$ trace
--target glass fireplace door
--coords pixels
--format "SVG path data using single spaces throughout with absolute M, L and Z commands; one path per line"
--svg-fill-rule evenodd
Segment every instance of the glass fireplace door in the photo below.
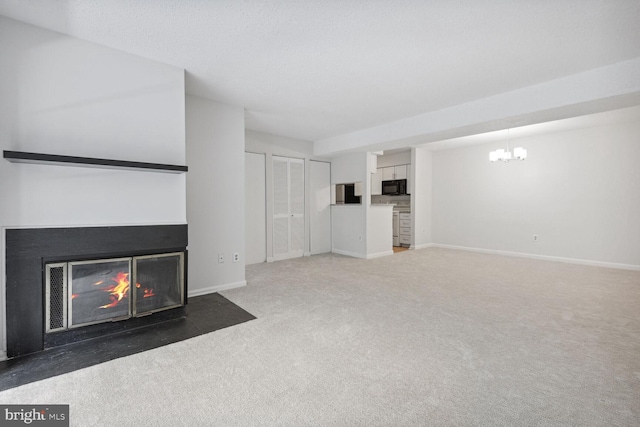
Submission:
M 54 332 L 82 326 L 143 316 L 159 311 L 184 306 L 185 288 L 184 252 L 170 253 L 105 259 L 51 263 L 45 264 L 46 332 Z
M 184 260 L 184 252 L 144 256 L 138 256 L 133 259 L 133 272 L 135 279 L 135 287 L 133 305 L 133 315 L 140 315 L 183 305 L 184 276 L 183 272 Z
M 129 288 L 131 265 L 131 258 L 69 262 L 68 267 L 69 281 L 68 304 L 69 310 L 69 327 L 74 327 L 92 324 L 110 320 L 117 320 L 131 317 L 131 312 L 129 296 Z

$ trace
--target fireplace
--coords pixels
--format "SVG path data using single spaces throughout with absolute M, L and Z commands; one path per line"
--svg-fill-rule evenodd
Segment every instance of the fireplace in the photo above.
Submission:
M 52 333 L 89 325 L 138 317 L 181 306 L 184 302 L 183 285 L 184 252 L 175 253 L 119 258 L 49 263 L 45 265 L 45 333 Z
M 7 313 L 7 356 L 13 357 L 42 350 L 46 348 L 158 323 L 186 315 L 186 299 L 187 225 L 167 225 L 163 226 L 89 227 L 34 229 L 6 229 Z

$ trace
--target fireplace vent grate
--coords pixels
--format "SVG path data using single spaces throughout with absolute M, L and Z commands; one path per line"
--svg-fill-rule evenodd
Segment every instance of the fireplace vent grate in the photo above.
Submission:
M 48 308 L 47 312 L 46 327 L 46 331 L 49 332 L 66 329 L 67 323 L 67 312 L 66 289 L 67 285 L 66 280 L 66 274 L 67 266 L 65 262 L 58 264 L 48 264 L 46 277 L 48 282 L 47 285 L 46 303 Z

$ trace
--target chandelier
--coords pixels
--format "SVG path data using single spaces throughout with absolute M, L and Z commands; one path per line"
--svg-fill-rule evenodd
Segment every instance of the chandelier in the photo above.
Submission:
M 512 160 L 524 160 L 527 156 L 527 150 L 521 147 L 514 148 L 513 153 L 509 150 L 510 134 L 510 129 L 507 129 L 507 149 L 500 149 L 490 152 L 489 157 L 490 161 L 493 162 L 499 161 L 508 162 Z

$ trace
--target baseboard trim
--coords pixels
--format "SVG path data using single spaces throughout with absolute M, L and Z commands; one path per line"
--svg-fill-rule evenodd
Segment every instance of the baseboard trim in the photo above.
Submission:
M 393 255 L 394 253 L 392 249 L 391 251 L 387 251 L 370 254 L 368 254 L 366 255 L 366 259 L 372 259 L 386 256 Z
M 218 285 L 213 286 L 201 289 L 199 289 L 188 292 L 188 297 L 194 297 L 231 289 L 242 287 L 247 285 L 246 279 L 242 281 L 236 282 Z
M 346 251 L 341 250 L 333 248 L 332 249 L 332 253 L 353 257 L 362 259 L 366 259 L 366 256 L 362 254 Z
M 486 249 L 460 246 L 440 244 L 432 243 L 430 247 L 461 250 L 473 252 L 492 254 L 516 257 L 552 261 L 600 267 L 619 269 L 636 271 L 640 271 L 640 265 L 605 262 L 571 258 L 551 256 L 516 252 Z
M 433 247 L 433 244 L 429 243 L 425 243 L 427 244 L 413 245 L 411 245 L 409 249 L 415 250 L 420 249 L 425 249 L 431 247 Z

